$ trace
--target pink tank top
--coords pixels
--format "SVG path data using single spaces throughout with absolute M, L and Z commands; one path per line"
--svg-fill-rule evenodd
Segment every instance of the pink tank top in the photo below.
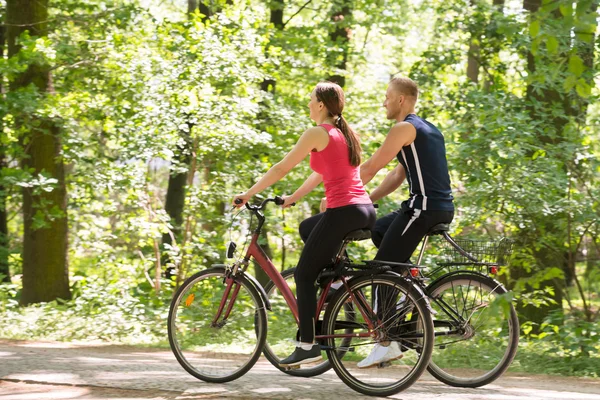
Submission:
M 329 135 L 329 142 L 326 148 L 319 152 L 311 152 L 310 157 L 310 167 L 316 172 L 322 175 L 327 199 L 327 208 L 335 208 L 353 204 L 372 204 L 371 200 L 365 190 L 360 178 L 359 167 L 355 167 L 350 164 L 348 147 L 343 133 L 333 126 L 326 124 L 322 124 L 321 126 L 327 130 Z

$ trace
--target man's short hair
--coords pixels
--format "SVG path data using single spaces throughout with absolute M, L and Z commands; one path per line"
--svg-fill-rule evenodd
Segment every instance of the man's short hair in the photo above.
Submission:
M 392 77 L 389 83 L 391 85 L 402 94 L 407 96 L 414 97 L 416 102 L 418 95 L 418 86 L 414 81 L 409 78 L 401 76 L 396 75 Z

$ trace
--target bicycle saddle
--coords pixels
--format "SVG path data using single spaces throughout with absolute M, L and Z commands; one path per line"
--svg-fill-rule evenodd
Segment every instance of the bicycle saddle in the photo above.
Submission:
M 345 236 L 344 240 L 351 241 L 357 241 L 369 239 L 371 238 L 371 231 L 367 229 L 358 229 L 360 230 L 356 230 L 349 233 Z
M 428 236 L 441 234 L 444 232 L 448 232 L 449 230 L 449 224 L 445 223 L 441 223 L 432 227 L 427 234 Z

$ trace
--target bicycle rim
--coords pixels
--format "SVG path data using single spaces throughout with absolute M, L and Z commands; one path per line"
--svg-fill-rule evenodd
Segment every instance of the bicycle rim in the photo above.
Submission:
M 437 312 L 434 316 L 434 325 L 436 332 L 435 345 L 428 371 L 435 377 L 446 384 L 459 387 L 479 387 L 494 381 L 509 367 L 517 351 L 519 336 L 519 325 L 516 312 L 511 302 L 510 294 L 496 281 L 487 277 L 467 272 L 440 278 L 428 287 L 432 308 Z
M 240 377 L 252 367 L 260 355 L 266 336 L 266 316 L 262 300 L 253 285 L 242 276 L 237 276 L 229 291 L 228 299 L 221 316 L 215 323 L 215 317 L 228 286 L 223 268 L 213 268 L 196 274 L 184 282 L 173 298 L 169 314 L 168 334 L 172 351 L 183 368 L 195 377 L 208 382 L 226 382 Z M 230 300 L 235 295 L 235 300 L 228 318 L 224 320 Z
M 310 377 L 319 375 L 330 369 L 332 364 L 326 359 L 319 363 L 302 365 L 297 369 L 286 369 L 279 366 L 279 362 L 292 354 L 295 349 L 295 345 L 294 340 L 296 339 L 298 328 L 296 321 L 288 305 L 278 289 L 271 280 L 265 287 L 271 306 L 271 311 L 267 313 L 268 327 L 267 339 L 263 350 L 266 358 L 278 369 L 292 376 Z M 294 278 L 295 267 L 284 271 L 281 274 L 296 297 L 296 288 Z
M 406 389 L 416 381 L 427 367 L 433 344 L 433 325 L 424 295 L 403 278 L 387 275 L 356 278 L 348 282 L 355 299 L 350 296 L 349 292 L 342 290 L 336 294 L 326 312 L 324 323 L 324 335 L 341 334 L 347 332 L 349 325 L 353 327 L 351 334 L 358 335 L 369 333 L 367 319 L 378 320 L 379 324 L 375 331 L 376 337 L 331 338 L 327 340 L 329 358 L 337 374 L 349 387 L 363 394 L 375 396 L 388 396 Z M 368 368 L 359 368 L 357 364 L 368 356 L 377 342 L 381 346 L 388 346 L 391 341 L 396 341 L 402 350 L 402 358 Z M 379 300 L 380 314 L 378 319 L 376 307 L 376 288 L 389 290 L 385 301 Z M 354 303 L 354 308 L 344 306 L 349 302 Z M 382 314 L 380 310 L 389 310 Z

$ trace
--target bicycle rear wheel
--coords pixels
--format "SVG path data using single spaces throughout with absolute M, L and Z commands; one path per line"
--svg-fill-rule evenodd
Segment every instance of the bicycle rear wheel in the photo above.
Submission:
M 316 364 L 308 364 L 302 365 L 297 369 L 287 369 L 279 366 L 280 361 L 286 358 L 294 351 L 296 346 L 293 340 L 297 335 L 298 329 L 297 323 L 288 305 L 272 280 L 265 285 L 265 289 L 271 305 L 271 311 L 267 313 L 268 323 L 268 330 L 267 337 L 263 352 L 266 358 L 277 368 L 281 371 L 293 376 L 308 377 L 316 376 L 325 372 L 331 368 L 330 362 L 326 359 Z M 284 271 L 280 273 L 296 297 L 296 288 L 294 278 L 295 267 Z
M 509 294 L 500 283 L 483 275 L 465 271 L 440 277 L 426 289 L 431 299 L 431 305 L 435 312 L 434 321 L 436 336 L 434 349 L 428 370 L 435 378 L 451 386 L 476 388 L 487 384 L 498 378 L 510 365 L 516 354 L 519 338 L 519 322 Z
M 406 389 L 418 379 L 427 367 L 432 350 L 434 338 L 433 325 L 425 296 L 409 281 L 401 277 L 392 275 L 377 275 L 353 278 L 349 283 L 350 292 L 340 289 L 333 298 L 325 313 L 323 334 L 339 336 L 326 339 L 328 356 L 337 374 L 349 387 L 363 394 L 374 396 L 389 396 Z M 359 368 L 357 364 L 368 356 L 374 345 L 378 343 L 387 346 L 390 341 L 396 341 L 402 350 L 402 358 L 369 368 Z M 383 321 L 377 316 L 376 308 L 379 301 L 381 307 L 392 311 L 387 313 L 387 320 Z M 375 288 L 394 295 L 377 300 Z M 374 331 L 369 329 L 367 321 L 372 321 L 375 326 Z M 355 307 L 347 308 L 346 303 L 351 303 Z M 340 336 L 349 333 L 350 337 Z
M 209 382 L 227 382 L 238 378 L 248 371 L 255 363 L 259 357 L 265 342 L 267 327 L 265 308 L 262 299 L 252 283 L 240 274 L 232 280 L 226 278 L 225 269 L 217 267 L 202 271 L 187 279 L 175 294 L 171 303 L 168 321 L 168 335 L 171 348 L 175 356 L 184 369 L 196 378 Z M 220 317 L 215 321 L 220 306 L 223 307 Z M 231 310 L 227 317 L 227 311 L 231 305 Z M 224 296 L 227 301 L 222 304 Z M 230 301 L 235 297 L 232 305 Z

